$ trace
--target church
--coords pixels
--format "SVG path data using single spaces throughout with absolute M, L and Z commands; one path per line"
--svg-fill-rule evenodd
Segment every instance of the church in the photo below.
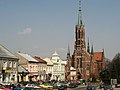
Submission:
M 90 81 L 94 80 L 92 79 L 99 80 L 99 73 L 107 67 L 104 66 L 106 66 L 105 62 L 104 49 L 102 51 L 98 52 L 94 52 L 93 45 L 92 45 L 90 50 L 89 41 L 88 39 L 87 46 L 86 46 L 85 29 L 82 19 L 81 0 L 80 2 L 79 0 L 78 20 L 78 22 L 76 26 L 75 27 L 75 37 L 74 46 L 74 50 L 72 55 L 70 55 L 70 49 L 68 45 L 67 59 L 66 57 L 66 59 L 67 63 L 65 69 L 66 69 L 65 76 L 66 80 L 70 81 L 73 80 L 77 81 L 78 80 L 82 79 L 87 81 L 91 80 Z

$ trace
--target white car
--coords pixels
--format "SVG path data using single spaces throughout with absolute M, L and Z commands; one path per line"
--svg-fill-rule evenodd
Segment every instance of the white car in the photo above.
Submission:
M 35 87 L 37 85 L 33 84 L 28 84 L 24 87 Z

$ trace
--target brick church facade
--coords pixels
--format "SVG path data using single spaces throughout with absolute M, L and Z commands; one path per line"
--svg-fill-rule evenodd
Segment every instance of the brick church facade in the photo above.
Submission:
M 70 49 L 68 45 L 67 61 L 66 68 L 65 76 L 66 80 L 78 80 L 83 79 L 87 81 L 88 80 L 90 80 L 94 78 L 97 79 L 99 79 L 99 75 L 100 71 L 104 69 L 105 67 L 105 61 L 104 54 L 104 50 L 100 52 L 94 52 L 93 48 L 93 44 L 91 47 L 91 52 L 90 50 L 89 41 L 88 39 L 87 47 L 86 49 L 85 33 L 85 28 L 82 21 L 82 16 L 81 5 L 79 5 L 78 22 L 76 26 L 75 27 L 75 36 L 74 51 L 72 57 L 70 54 Z M 78 3 L 81 4 L 81 2 Z

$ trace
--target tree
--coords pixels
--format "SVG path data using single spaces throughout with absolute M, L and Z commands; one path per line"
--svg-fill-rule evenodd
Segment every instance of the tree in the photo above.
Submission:
M 110 74 L 108 70 L 104 70 L 100 72 L 100 78 L 104 83 L 105 84 L 110 84 Z
M 116 55 L 113 59 L 109 66 L 109 70 L 111 75 L 111 78 L 116 79 L 117 79 L 117 80 L 120 84 L 120 53 L 116 54 Z

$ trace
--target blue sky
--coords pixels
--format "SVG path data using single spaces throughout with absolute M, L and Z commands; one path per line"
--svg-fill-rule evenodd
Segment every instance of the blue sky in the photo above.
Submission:
M 73 52 L 75 36 L 75 25 L 77 24 L 78 14 L 78 5 L 79 0 L 0 0 L 0 44 L 4 45 L 6 47 L 11 51 L 14 52 L 21 51 L 21 52 L 39 56 L 43 58 L 47 57 L 51 57 L 55 50 L 59 54 L 61 58 L 66 59 L 67 47 L 69 42 L 69 44 L 71 52 L 72 55 Z M 119 42 L 120 36 L 120 5 L 120 0 L 82 0 L 82 17 L 86 32 L 86 43 L 89 36 L 90 44 L 93 43 L 94 47 L 94 51 L 102 51 L 103 47 L 105 50 L 105 56 L 108 58 L 112 59 L 120 50 L 120 40 Z

